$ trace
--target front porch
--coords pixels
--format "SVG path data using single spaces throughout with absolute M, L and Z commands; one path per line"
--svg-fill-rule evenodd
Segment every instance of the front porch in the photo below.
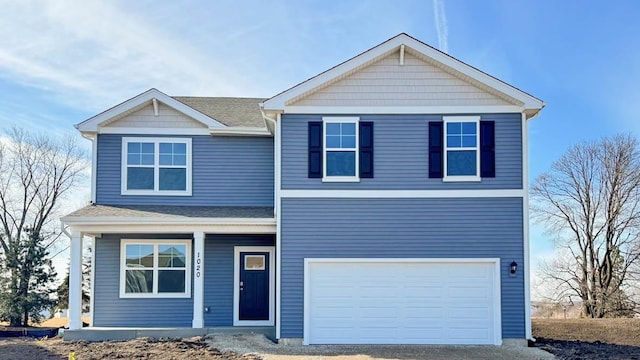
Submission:
M 64 340 L 123 340 L 138 337 L 184 337 L 220 333 L 262 333 L 270 339 L 275 339 L 275 221 L 272 208 L 141 206 L 109 206 L 93 205 L 63 218 L 71 233 L 69 328 L 64 334 Z M 92 237 L 91 296 L 90 327 L 82 328 L 80 320 L 82 279 L 83 240 L 85 236 Z M 263 309 L 253 312 L 257 298 L 264 299 Z M 243 286 L 243 283 L 262 284 L 259 288 Z
M 79 330 L 65 330 L 62 338 L 66 341 L 75 341 L 79 340 L 92 342 L 105 341 L 123 341 L 143 337 L 147 337 L 156 339 L 163 338 L 184 338 L 198 336 L 203 336 L 213 334 L 238 335 L 255 334 L 260 334 L 275 342 L 275 326 L 267 326 L 261 327 L 258 326 L 254 327 L 215 327 L 193 328 L 126 328 L 104 327 L 89 327 Z

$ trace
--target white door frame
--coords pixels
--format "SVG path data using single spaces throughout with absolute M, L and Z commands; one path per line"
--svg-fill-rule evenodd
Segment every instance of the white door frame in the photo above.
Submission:
M 234 246 L 234 285 L 233 308 L 233 326 L 274 326 L 275 302 L 275 246 Z M 262 321 L 254 320 L 239 320 L 239 302 L 240 294 L 239 290 L 240 272 L 240 252 L 265 252 L 269 253 L 269 320 Z
M 304 259 L 303 320 L 303 345 L 309 345 L 311 329 L 310 325 L 310 306 L 311 299 L 310 266 L 314 263 L 454 263 L 489 263 L 494 265 L 494 284 L 495 286 L 493 295 L 494 299 L 494 306 L 493 310 L 494 314 L 493 322 L 494 328 L 494 345 L 502 345 L 501 290 L 500 258 L 306 258 Z

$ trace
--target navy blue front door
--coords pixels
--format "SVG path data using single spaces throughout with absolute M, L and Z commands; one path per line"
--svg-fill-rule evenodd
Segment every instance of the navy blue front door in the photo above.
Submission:
M 269 252 L 240 252 L 240 279 L 239 320 L 265 321 L 269 319 Z

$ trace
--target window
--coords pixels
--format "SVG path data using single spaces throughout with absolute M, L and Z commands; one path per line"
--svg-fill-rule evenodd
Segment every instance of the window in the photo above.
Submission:
M 265 256 L 263 255 L 245 255 L 245 260 L 244 269 L 247 270 L 265 270 Z
M 121 278 L 120 297 L 190 297 L 190 240 L 121 240 Z
M 327 118 L 323 118 L 324 126 L 324 176 L 323 181 L 359 181 L 358 126 L 358 118 Z
M 191 139 L 161 138 L 123 138 L 122 163 L 122 195 L 191 195 Z
M 444 181 L 480 181 L 479 170 L 480 161 L 479 146 L 479 117 L 444 117 L 445 132 L 444 141 L 445 168 Z

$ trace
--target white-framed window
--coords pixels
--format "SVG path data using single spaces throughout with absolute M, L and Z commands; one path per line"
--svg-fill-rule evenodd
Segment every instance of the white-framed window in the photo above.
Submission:
M 162 138 L 140 137 L 123 137 L 122 142 L 122 176 L 121 180 L 122 186 L 121 191 L 122 195 L 172 195 L 191 196 L 191 172 L 192 168 L 191 153 L 191 138 Z
M 324 172 L 323 181 L 359 181 L 359 118 L 355 117 L 323 117 L 323 170 Z
M 445 161 L 443 181 L 481 181 L 480 174 L 479 128 L 480 116 L 444 116 L 444 153 Z
M 138 239 L 121 239 L 120 277 L 120 298 L 187 298 L 191 296 L 191 240 L 160 240 Z

